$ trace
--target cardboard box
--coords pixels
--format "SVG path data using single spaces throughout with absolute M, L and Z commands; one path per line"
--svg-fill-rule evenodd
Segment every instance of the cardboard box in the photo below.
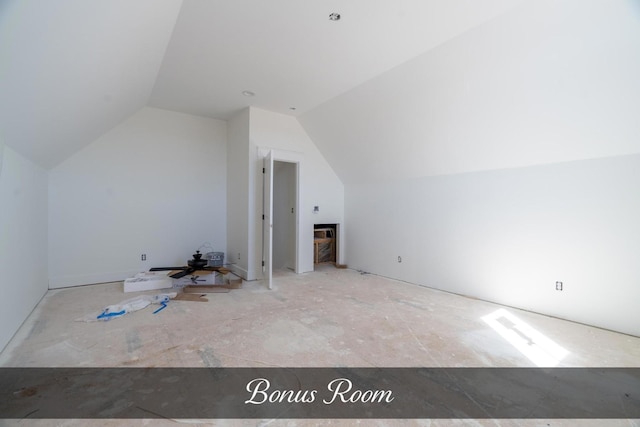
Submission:
M 243 279 L 236 275 L 232 273 L 228 273 L 223 276 L 223 284 L 230 289 L 237 289 L 242 288 L 243 280 Z
M 188 275 L 178 279 L 173 279 L 173 288 L 182 288 L 186 286 L 195 285 L 211 285 L 222 284 L 222 275 L 217 272 L 203 271 L 195 271 L 192 275 Z
M 152 290 L 171 288 L 173 287 L 172 279 L 168 276 L 168 272 L 144 272 L 136 274 L 133 278 L 124 279 L 124 292 L 138 292 Z

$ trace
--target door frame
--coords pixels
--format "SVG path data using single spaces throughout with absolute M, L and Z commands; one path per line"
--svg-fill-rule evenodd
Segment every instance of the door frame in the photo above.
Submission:
M 295 267 L 294 271 L 298 274 L 302 273 L 302 267 L 303 251 L 301 226 L 302 222 L 302 190 L 303 186 L 302 179 L 302 169 L 303 157 L 302 153 L 291 151 L 274 149 L 267 147 L 258 147 L 258 154 L 259 158 L 264 160 L 270 157 L 271 164 L 276 161 L 295 164 L 295 192 L 296 196 L 295 207 Z M 272 240 L 267 233 L 267 226 L 272 227 L 273 210 L 272 201 L 265 200 L 265 186 L 268 183 L 273 183 L 273 167 L 269 168 L 265 167 L 263 177 L 263 213 L 265 220 L 262 221 L 263 227 L 263 249 L 262 260 L 265 264 L 262 269 L 263 274 L 272 272 Z M 268 289 L 272 289 L 271 277 L 266 277 Z M 265 176 L 268 168 L 271 176 Z M 273 192 L 269 191 L 272 198 Z M 267 267 L 267 263 L 271 264 Z

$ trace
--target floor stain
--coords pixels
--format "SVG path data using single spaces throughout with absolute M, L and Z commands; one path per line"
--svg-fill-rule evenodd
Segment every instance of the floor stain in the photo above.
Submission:
M 346 296 L 345 299 L 352 301 L 357 304 L 361 306 L 373 307 L 375 305 L 368 302 L 362 300 L 358 298 L 350 296 Z
M 432 311 L 432 310 L 418 303 L 417 303 L 410 301 L 398 299 L 396 299 L 392 300 L 401 304 L 406 305 L 422 310 Z
M 139 335 L 138 331 L 134 329 L 135 330 L 128 331 L 126 334 L 127 347 L 127 351 L 130 353 L 134 352 L 142 347 L 142 342 Z
M 215 355 L 212 348 L 206 347 L 198 352 L 203 362 L 206 367 L 218 367 L 222 366 L 220 361 Z
M 23 388 L 15 392 L 14 393 L 15 396 L 20 397 L 29 397 L 33 396 L 37 394 L 38 390 L 36 387 L 29 387 L 27 388 Z
M 47 325 L 47 320 L 46 316 L 41 318 L 37 319 L 34 323 L 32 328 L 28 335 L 27 339 L 34 337 L 40 334 L 46 329 Z
M 279 294 L 273 293 L 275 294 L 271 294 L 272 297 L 280 301 L 281 302 L 286 302 L 287 300 L 287 298 Z

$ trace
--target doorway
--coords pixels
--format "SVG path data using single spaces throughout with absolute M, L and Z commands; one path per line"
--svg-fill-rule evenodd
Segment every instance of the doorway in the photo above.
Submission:
M 273 242 L 272 267 L 274 270 L 283 269 L 295 270 L 296 252 L 296 218 L 295 214 L 296 206 L 296 163 L 275 160 L 273 170 Z
M 274 264 L 274 174 L 276 163 L 292 164 L 293 169 L 286 165 L 279 165 L 280 175 L 276 184 L 279 199 L 286 202 L 279 202 L 277 212 L 280 229 L 277 236 L 284 244 L 278 245 L 281 256 L 278 262 L 282 262 L 286 266 L 293 266 L 294 271 L 298 274 L 302 272 L 301 261 L 303 257 L 302 235 L 300 231 L 301 217 L 301 189 L 303 185 L 301 181 L 302 157 L 301 153 L 263 148 L 258 148 L 258 154 L 263 160 L 263 213 L 262 217 L 263 233 L 263 250 L 262 263 L 263 277 L 268 289 L 272 289 L 272 275 Z M 293 238 L 290 233 L 292 225 L 293 231 Z M 290 256 L 292 250 L 294 255 Z M 293 224 L 290 222 L 293 217 Z

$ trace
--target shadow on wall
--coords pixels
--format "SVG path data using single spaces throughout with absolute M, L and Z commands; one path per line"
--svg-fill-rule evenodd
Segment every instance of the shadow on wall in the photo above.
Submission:
M 627 0 L 631 3 L 631 7 L 632 11 L 639 22 L 640 20 L 640 1 L 638 0 Z

